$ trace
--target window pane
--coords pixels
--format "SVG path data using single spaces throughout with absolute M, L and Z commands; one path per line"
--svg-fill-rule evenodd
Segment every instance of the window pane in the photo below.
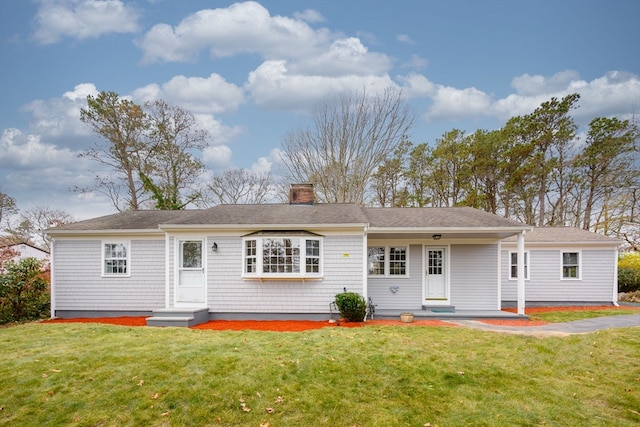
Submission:
M 510 254 L 510 278 L 514 279 L 517 278 L 517 252 L 514 252 Z M 525 279 L 529 279 L 528 270 L 528 254 L 526 251 L 524 254 L 524 269 L 525 273 L 524 275 Z
M 368 270 L 370 275 L 384 275 L 385 253 L 385 248 L 379 247 L 369 247 L 368 250 Z
M 182 265 L 183 268 L 202 268 L 202 241 L 186 241 L 182 243 L 181 249 L 182 251 L 181 255 Z
M 406 248 L 403 247 L 399 248 L 395 248 L 393 247 L 389 249 L 389 275 L 406 275 Z
M 263 273 L 300 273 L 300 239 L 296 238 L 269 238 L 263 240 Z
M 566 252 L 562 254 L 563 265 L 562 268 L 562 278 L 579 278 L 579 253 L 575 252 Z
M 444 254 L 442 250 L 428 250 L 428 275 L 443 275 L 443 258 Z
M 320 273 L 319 265 L 320 266 L 320 240 L 306 240 L 306 260 L 305 271 L 308 273 Z
M 109 243 L 104 245 L 104 274 L 127 274 L 127 245 L 122 243 Z

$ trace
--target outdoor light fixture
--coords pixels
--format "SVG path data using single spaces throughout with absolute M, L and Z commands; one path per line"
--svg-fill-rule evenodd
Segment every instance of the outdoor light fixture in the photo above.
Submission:
M 218 246 L 216 242 L 214 242 L 211 248 L 213 252 L 217 252 L 218 248 Z
M 435 240 L 440 240 L 442 236 L 441 234 L 433 234 L 432 237 Z

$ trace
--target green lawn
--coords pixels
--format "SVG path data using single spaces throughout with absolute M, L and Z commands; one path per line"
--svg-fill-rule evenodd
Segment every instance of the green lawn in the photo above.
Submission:
M 120 426 L 124 425 L 161 426 L 416 426 L 540 426 L 637 426 L 640 422 L 640 327 L 566 337 L 538 338 L 498 334 L 457 327 L 398 327 L 328 328 L 297 333 L 212 331 L 166 328 L 127 327 L 92 324 L 46 324 L 32 323 L 0 329 L 0 425 L 23 426 Z

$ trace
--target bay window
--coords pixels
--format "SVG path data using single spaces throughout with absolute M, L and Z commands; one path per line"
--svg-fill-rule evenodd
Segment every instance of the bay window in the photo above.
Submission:
M 253 234 L 243 239 L 243 276 L 247 277 L 270 278 L 320 278 L 322 273 L 322 262 L 321 237 L 309 233 L 295 234 L 262 232 Z

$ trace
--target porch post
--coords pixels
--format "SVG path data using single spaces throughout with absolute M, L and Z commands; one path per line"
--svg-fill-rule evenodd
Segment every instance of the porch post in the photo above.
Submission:
M 526 231 L 524 230 L 518 235 L 517 242 L 517 315 L 525 315 L 525 259 L 524 249 L 525 237 Z

